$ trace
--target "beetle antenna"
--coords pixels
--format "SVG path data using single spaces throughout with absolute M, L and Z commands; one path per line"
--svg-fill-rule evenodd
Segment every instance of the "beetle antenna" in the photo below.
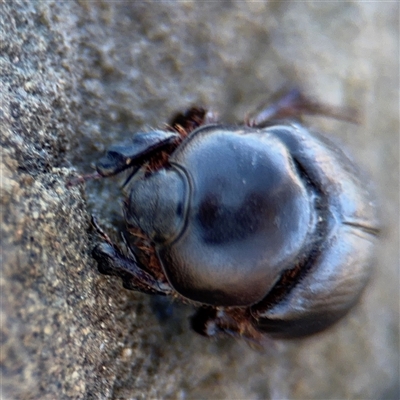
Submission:
M 131 180 L 133 176 L 137 173 L 140 168 L 140 166 L 135 166 L 129 174 L 122 185 L 121 189 L 124 191 L 127 185 Z
M 104 177 L 101 175 L 96 171 L 97 172 L 95 172 L 91 174 L 82 175 L 74 178 L 70 180 L 66 183 L 66 187 L 69 188 L 73 187 L 90 180 L 96 180 Z
M 110 238 L 109 237 L 100 226 L 97 219 L 98 218 L 93 215 L 91 215 L 91 223 L 94 228 L 99 235 L 104 240 L 109 244 L 113 246 L 114 246 Z
M 133 261 L 137 262 L 137 259 L 133 251 L 131 246 L 130 246 L 124 233 L 122 231 L 120 234 L 123 242 L 125 246 L 129 256 Z

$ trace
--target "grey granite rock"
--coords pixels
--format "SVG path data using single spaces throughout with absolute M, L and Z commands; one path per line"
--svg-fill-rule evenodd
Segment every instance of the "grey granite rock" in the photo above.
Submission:
M 399 64 L 399 4 L 395 2 L 157 2 L 57 1 L 8 0 L 0 4 L 1 237 L 1 340 L 2 394 L 5 399 L 137 399 L 158 398 L 267 399 L 399 398 Z M 111 142 L 120 141 L 139 129 L 161 126 L 173 112 L 198 102 L 218 110 L 225 121 L 237 121 L 275 90 L 294 83 L 328 103 L 357 107 L 364 115 L 364 125 L 357 126 L 321 118 L 307 119 L 309 124 L 332 135 L 362 165 L 376 183 L 382 211 L 383 235 L 377 254 L 376 272 L 360 304 L 337 326 L 320 335 L 300 341 L 276 341 L 262 354 L 232 340 L 211 341 L 197 336 L 187 328 L 192 308 L 124 290 L 118 279 L 100 276 L 90 255 L 94 238 L 90 231 L 89 214 L 96 213 L 106 229 L 116 238 L 121 216 L 117 178 L 66 190 L 65 183 L 73 175 L 90 169 L 90 165 Z

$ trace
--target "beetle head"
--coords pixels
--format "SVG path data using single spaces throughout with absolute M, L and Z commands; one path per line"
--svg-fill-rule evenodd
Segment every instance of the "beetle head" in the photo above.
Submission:
M 130 190 L 130 194 L 127 206 L 127 221 L 129 225 L 139 228 L 152 240 L 157 244 L 165 244 L 174 240 L 182 231 L 185 219 L 185 214 L 187 199 L 188 186 L 185 177 L 177 170 L 172 169 L 168 170 L 162 169 L 147 177 L 133 182 Z

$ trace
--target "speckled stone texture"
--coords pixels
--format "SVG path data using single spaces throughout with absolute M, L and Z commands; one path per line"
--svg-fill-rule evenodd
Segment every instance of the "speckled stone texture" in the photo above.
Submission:
M 2 394 L 4 399 L 276 399 L 399 398 L 399 97 L 399 2 L 232 2 L 141 2 L 5 0 L 0 4 L 1 254 L 1 352 Z M 380 200 L 383 226 L 382 242 L 377 251 L 375 274 L 360 303 L 347 318 L 323 334 L 305 340 L 273 342 L 262 354 L 235 340 L 210 341 L 191 332 L 187 319 L 194 309 L 125 290 L 118 279 L 99 275 L 90 253 L 96 238 L 90 228 L 89 214 L 96 213 L 102 225 L 115 239 L 122 222 L 117 178 L 66 189 L 65 184 L 75 173 L 91 171 L 91 164 L 110 143 L 128 138 L 134 131 L 163 126 L 172 113 L 196 102 L 217 109 L 225 121 L 239 120 L 275 90 L 295 84 L 325 102 L 359 108 L 364 117 L 364 124 L 356 126 L 319 117 L 306 119 L 310 125 L 329 134 L 348 151 L 375 181 Z

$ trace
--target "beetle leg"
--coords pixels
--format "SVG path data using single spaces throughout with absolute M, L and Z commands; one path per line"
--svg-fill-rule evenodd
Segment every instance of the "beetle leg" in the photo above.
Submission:
M 191 317 L 191 325 L 193 330 L 203 336 L 210 337 L 229 336 L 231 337 L 245 339 L 250 346 L 262 347 L 267 343 L 269 343 L 268 337 L 256 329 L 252 322 L 252 318 L 247 309 L 230 309 L 210 307 L 202 307 Z
M 169 284 L 158 280 L 149 273 L 145 269 L 137 260 L 132 250 L 128 245 L 124 235 L 123 240 L 127 247 L 128 251 L 128 257 L 125 256 L 102 229 L 98 223 L 96 217 L 93 216 L 91 221 L 98 234 L 106 241 L 96 246 L 93 251 L 93 255 L 98 263 L 98 268 L 100 272 L 106 275 L 110 275 L 119 276 L 123 281 L 123 285 L 126 289 L 138 291 L 150 294 L 156 294 L 167 295 L 173 293 Z
M 106 275 L 112 275 L 120 277 L 123 282 L 123 287 L 127 289 L 142 292 L 149 294 L 169 295 L 172 294 L 172 289 L 168 283 L 159 281 L 142 268 L 136 259 L 129 258 L 123 255 L 116 246 L 105 242 L 103 242 L 96 246 L 93 251 L 93 256 L 98 263 L 99 272 Z
M 192 131 L 201 126 L 218 122 L 218 116 L 215 112 L 205 109 L 201 107 L 191 107 L 185 111 L 180 113 L 175 114 L 168 124 L 168 128 L 172 131 L 177 132 L 183 136 L 186 136 L 192 132 Z
M 136 133 L 133 137 L 131 144 L 117 145 L 113 146 L 107 151 L 105 156 L 100 159 L 96 166 L 98 172 L 102 177 L 107 177 L 115 175 L 129 168 L 141 166 L 145 160 L 147 160 L 162 151 L 173 150 L 173 145 L 178 143 L 181 137 L 177 133 L 165 131 L 156 130 L 154 131 Z
M 111 146 L 107 151 L 105 155 L 100 159 L 96 165 L 96 172 L 91 174 L 84 175 L 74 178 L 67 182 L 67 188 L 89 180 L 98 179 L 115 175 L 132 167 L 133 170 L 124 184 L 125 185 L 140 168 L 144 162 L 163 152 L 171 153 L 176 147 L 182 139 L 181 135 L 172 131 L 167 131 L 155 130 L 148 132 L 137 132 L 133 137 L 131 143 Z
M 252 115 L 248 115 L 245 119 L 245 124 L 251 127 L 262 127 L 269 124 L 268 123 L 272 120 L 291 118 L 299 118 L 304 115 L 320 115 L 336 119 L 354 123 L 360 123 L 360 117 L 356 110 L 349 108 L 337 107 L 322 103 L 316 100 L 306 96 L 299 90 L 295 88 L 291 90 L 284 95 L 279 97 L 279 99 L 268 105 L 264 104 Z

